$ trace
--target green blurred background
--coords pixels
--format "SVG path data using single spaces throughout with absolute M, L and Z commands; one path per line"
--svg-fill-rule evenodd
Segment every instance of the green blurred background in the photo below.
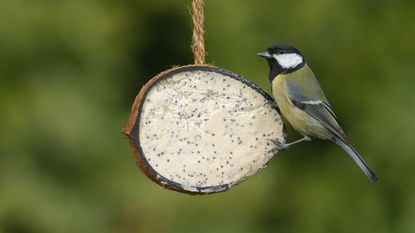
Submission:
M 119 1 L 101 0 L 1 0 L 0 5 L 0 233 L 99 232 L 181 233 L 194 232 L 282 232 L 286 233 L 311 232 L 415 232 L 415 146 L 413 134 L 415 130 L 415 41 L 415 1 L 357 0 L 276 1 L 272 0 L 245 1 L 231 0 L 206 0 L 207 62 L 243 75 L 268 91 L 268 66 L 255 54 L 275 43 L 291 43 L 303 52 L 325 91 L 351 140 L 380 178 L 374 186 L 338 146 L 322 141 L 305 143 L 278 154 L 263 171 L 227 192 L 208 196 L 191 196 L 162 189 L 144 176 L 136 166 L 129 149 L 128 141 L 121 131 L 127 120 L 132 102 L 142 85 L 154 75 L 172 66 L 192 63 L 191 44 L 190 0 Z M 290 129 L 289 141 L 300 137 Z

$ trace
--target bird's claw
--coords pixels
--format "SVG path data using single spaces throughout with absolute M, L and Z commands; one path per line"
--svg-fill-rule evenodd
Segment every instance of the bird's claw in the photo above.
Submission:
M 279 108 L 276 102 L 274 101 L 271 102 L 271 107 L 276 108 L 274 109 L 278 109 Z
M 287 150 L 288 147 L 287 144 L 282 143 L 278 140 L 274 139 L 270 139 L 271 141 L 276 147 L 271 150 L 274 152 L 274 153 L 278 151 L 282 151 Z
M 304 141 L 311 141 L 312 139 L 311 137 L 305 136 L 304 137 L 300 139 L 290 143 L 282 143 L 279 141 L 275 139 L 270 139 L 276 146 L 277 147 L 273 149 L 274 153 L 276 151 L 282 151 L 286 150 L 293 145 L 297 144 Z
M 273 99 L 264 103 L 264 106 L 270 106 L 275 109 L 279 109 L 279 108 L 275 100 Z

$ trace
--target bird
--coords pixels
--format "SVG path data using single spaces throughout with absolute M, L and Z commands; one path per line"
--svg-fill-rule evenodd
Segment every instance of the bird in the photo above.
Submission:
M 269 79 L 271 86 L 272 95 L 283 116 L 290 124 L 293 128 L 303 136 L 300 140 L 283 144 L 276 142 L 278 149 L 286 149 L 291 146 L 298 143 L 316 138 L 325 140 L 329 140 L 337 144 L 344 149 L 347 153 L 356 163 L 373 184 L 377 181 L 377 177 L 357 151 L 351 145 L 343 130 L 337 122 L 337 117 L 334 112 L 316 78 L 312 71 L 306 62 L 304 57 L 298 49 L 288 44 L 278 44 L 270 47 L 265 51 L 257 53 L 257 55 L 266 59 L 270 68 L 269 73 Z

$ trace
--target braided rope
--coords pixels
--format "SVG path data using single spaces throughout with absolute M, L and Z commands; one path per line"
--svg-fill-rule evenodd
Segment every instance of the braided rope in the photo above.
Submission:
M 205 62 L 205 50 L 204 33 L 205 35 L 204 28 L 204 21 L 203 4 L 203 0 L 193 0 L 192 3 L 192 12 L 193 26 L 192 45 L 192 49 L 194 56 L 194 60 L 195 64 L 199 65 L 203 65 Z

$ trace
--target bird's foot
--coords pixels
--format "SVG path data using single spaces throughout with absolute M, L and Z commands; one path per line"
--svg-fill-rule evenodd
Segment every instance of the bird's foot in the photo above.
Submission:
M 280 141 L 273 139 L 270 140 L 276 145 L 276 148 L 272 149 L 276 152 L 277 151 L 282 151 L 286 150 L 293 145 L 300 143 L 304 141 L 311 141 L 311 138 L 307 136 L 304 136 L 304 137 L 298 140 L 294 141 L 290 143 L 281 143 Z
M 275 100 L 271 102 L 271 106 L 276 109 L 280 109 L 279 108 Z
M 278 105 L 274 99 L 271 100 L 264 103 L 264 106 L 271 106 L 272 108 L 279 109 Z
M 275 139 L 271 139 L 271 142 L 276 146 L 271 150 L 274 154 L 275 153 L 279 151 L 283 151 L 287 149 L 288 148 L 287 144 L 285 144 L 281 142 L 280 141 Z

